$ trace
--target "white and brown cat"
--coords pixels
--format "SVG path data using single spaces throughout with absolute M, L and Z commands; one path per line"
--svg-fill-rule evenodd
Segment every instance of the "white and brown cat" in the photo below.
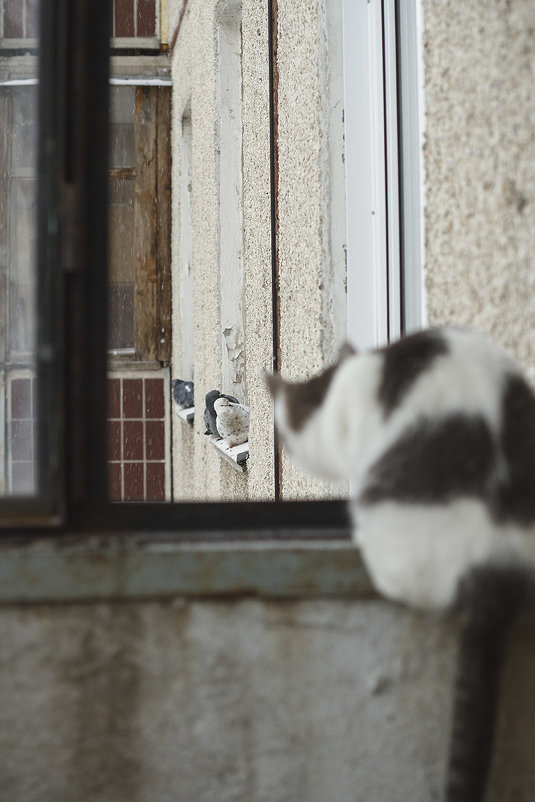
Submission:
M 444 328 L 418 332 L 379 350 L 361 354 L 346 346 L 337 363 L 316 377 L 301 383 L 286 382 L 276 375 L 267 377 L 274 403 L 276 424 L 286 449 L 302 467 L 321 477 L 350 480 L 355 493 L 351 505 L 354 523 L 354 535 L 375 586 L 387 598 L 422 609 L 459 608 L 462 618 L 446 796 L 447 802 L 479 802 L 483 798 L 490 759 L 499 680 L 508 631 L 519 612 L 533 606 L 535 558 L 535 398 L 515 361 L 504 351 L 474 332 Z

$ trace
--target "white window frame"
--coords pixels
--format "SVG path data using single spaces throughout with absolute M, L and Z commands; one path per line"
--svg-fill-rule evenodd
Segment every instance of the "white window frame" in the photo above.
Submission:
M 242 53 L 241 30 L 242 11 L 241 0 L 222 0 L 217 9 L 219 137 L 218 146 L 219 208 L 219 240 L 221 360 L 221 391 L 236 396 L 241 403 L 247 403 L 245 368 L 245 338 L 243 312 L 244 273 L 243 268 L 243 215 L 242 132 Z
M 395 0 L 342 0 L 343 12 L 345 140 L 346 186 L 348 338 L 362 350 L 379 347 L 399 337 L 403 332 L 420 328 L 425 319 L 422 285 L 422 257 L 420 159 L 421 147 L 419 101 L 417 82 L 418 0 L 400 3 Z M 398 115 L 402 129 L 398 132 Z

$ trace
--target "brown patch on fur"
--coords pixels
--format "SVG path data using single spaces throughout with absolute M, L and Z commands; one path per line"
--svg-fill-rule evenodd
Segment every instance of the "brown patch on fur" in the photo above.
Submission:
M 271 395 L 274 399 L 284 390 L 289 427 L 296 432 L 301 430 L 309 418 L 323 402 L 325 398 L 332 380 L 338 368 L 349 357 L 354 356 L 357 352 L 351 344 L 347 343 L 340 349 L 338 361 L 318 375 L 304 382 L 288 382 L 276 374 L 265 374 L 265 380 Z
M 356 351 L 351 345 L 347 344 L 342 349 L 338 360 L 320 374 L 302 383 L 296 383 L 284 382 L 284 386 L 289 427 L 294 431 L 298 432 L 303 428 L 309 418 L 323 403 L 335 374 L 342 363 L 348 358 L 355 355 Z
M 337 364 L 331 366 L 319 375 L 303 383 L 287 383 L 285 387 L 286 405 L 289 427 L 294 431 L 300 431 L 310 417 L 323 402 L 335 373 L 339 365 Z

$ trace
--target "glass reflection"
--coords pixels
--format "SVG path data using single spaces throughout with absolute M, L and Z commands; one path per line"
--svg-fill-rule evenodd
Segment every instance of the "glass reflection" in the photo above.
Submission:
M 37 54 L 38 4 L 33 0 L 3 0 L 0 17 L 0 177 L 0 495 L 32 494 L 36 492 L 37 442 L 37 385 L 35 365 L 36 337 L 37 133 Z

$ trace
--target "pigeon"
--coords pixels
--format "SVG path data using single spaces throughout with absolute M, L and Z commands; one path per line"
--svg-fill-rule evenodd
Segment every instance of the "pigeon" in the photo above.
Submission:
M 186 381 L 179 379 L 174 379 L 172 383 L 174 401 L 182 408 L 191 408 L 194 404 L 194 386 L 192 381 Z
M 238 403 L 238 400 L 232 396 L 221 394 L 219 390 L 211 390 L 205 397 L 206 406 L 204 412 L 204 421 L 206 429 L 205 434 L 208 435 L 212 435 L 219 439 L 220 436 L 216 426 L 216 413 L 214 409 L 214 402 L 220 398 L 225 398 L 233 402 Z
M 248 440 L 249 420 L 249 408 L 237 402 L 233 402 L 224 396 L 222 396 L 214 401 L 214 407 L 216 414 L 216 426 L 219 434 L 228 446 L 234 446 L 243 444 Z

